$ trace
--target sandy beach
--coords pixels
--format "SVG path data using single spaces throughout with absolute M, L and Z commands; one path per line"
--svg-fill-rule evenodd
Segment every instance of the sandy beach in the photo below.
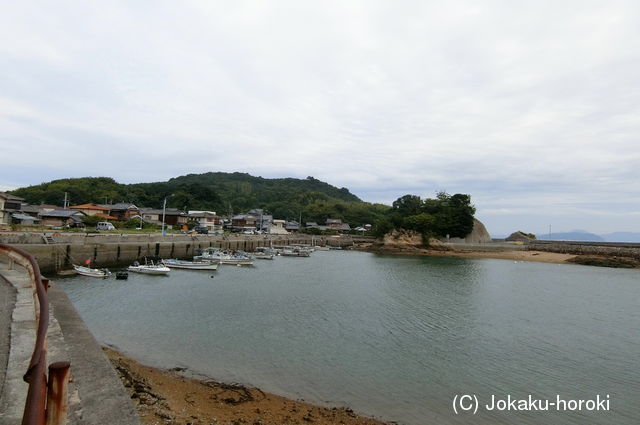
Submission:
M 149 425 L 180 424 L 207 425 L 211 424 L 228 425 L 250 424 L 255 425 L 317 424 L 322 425 L 336 424 L 353 425 L 382 425 L 386 423 L 374 419 L 358 415 L 348 408 L 330 408 L 318 406 L 299 400 L 292 400 L 276 395 L 264 392 L 259 389 L 218 382 L 210 379 L 195 379 L 185 376 L 186 371 L 178 369 L 164 370 L 143 365 L 111 348 L 104 347 L 104 351 L 118 372 L 138 411 L 143 424 Z

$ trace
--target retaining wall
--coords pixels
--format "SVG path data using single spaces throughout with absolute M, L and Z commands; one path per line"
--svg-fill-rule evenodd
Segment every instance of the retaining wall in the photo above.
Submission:
M 10 240 L 6 242 L 18 247 L 34 255 L 42 271 L 48 272 L 72 268 L 72 263 L 84 264 L 86 260 L 91 260 L 92 267 L 105 267 L 131 264 L 131 262 L 147 257 L 190 259 L 195 255 L 197 250 L 212 247 L 234 250 L 255 251 L 257 247 L 274 245 L 313 244 L 336 246 L 352 246 L 354 241 L 350 238 L 337 238 L 305 235 L 285 236 L 244 236 L 238 237 L 199 235 L 116 235 L 52 234 L 53 243 L 46 243 L 42 234 L 13 234 L 1 236 L 0 240 Z

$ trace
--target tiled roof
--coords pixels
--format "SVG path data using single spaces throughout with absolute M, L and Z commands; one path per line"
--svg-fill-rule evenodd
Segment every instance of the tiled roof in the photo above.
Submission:
M 99 205 L 88 203 L 86 204 L 85 204 L 70 206 L 69 209 L 91 209 L 96 210 L 107 211 L 110 209 Z
M 1 197 L 7 200 L 22 201 L 25 199 L 3 192 L 0 192 L 0 197 Z
M 75 210 L 67 210 L 61 209 L 63 210 L 56 210 L 45 212 L 41 212 L 40 215 L 42 217 L 55 217 L 68 218 L 72 216 L 80 214 L 83 215 L 87 215 L 83 213 L 83 212 Z

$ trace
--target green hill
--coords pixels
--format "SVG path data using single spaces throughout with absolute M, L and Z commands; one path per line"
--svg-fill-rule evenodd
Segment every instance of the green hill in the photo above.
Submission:
M 323 222 L 328 218 L 340 218 L 353 225 L 372 222 L 390 207 L 365 203 L 345 188 L 339 188 L 311 177 L 305 179 L 285 178 L 272 179 L 257 177 L 244 173 L 231 173 L 212 172 L 201 174 L 191 174 L 170 179 L 164 182 L 128 184 L 121 184 L 108 177 L 88 177 L 57 180 L 11 191 L 17 196 L 25 198 L 28 203 L 35 204 L 43 203 L 61 205 L 66 191 L 70 204 L 131 202 L 141 207 L 160 208 L 166 196 L 167 206 L 187 210 L 213 210 L 220 214 L 237 213 L 254 208 L 263 208 L 276 218 L 297 219 L 302 214 L 302 220 Z

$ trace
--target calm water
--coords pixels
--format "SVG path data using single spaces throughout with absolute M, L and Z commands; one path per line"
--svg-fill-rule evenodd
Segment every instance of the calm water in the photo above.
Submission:
M 77 277 L 59 280 L 98 341 L 114 345 L 143 362 L 164 367 L 182 366 L 220 380 L 247 383 L 287 396 L 334 405 L 347 405 L 359 412 L 409 424 L 640 424 L 640 271 L 510 261 L 412 257 L 382 257 L 364 252 L 315 252 L 311 258 L 280 257 L 273 261 L 258 261 L 256 267 L 221 266 L 217 272 L 172 271 L 170 278 L 130 274 L 128 282 Z M 492 396 L 524 398 L 531 394 L 538 398 L 589 399 L 610 394 L 610 412 L 488 412 L 482 408 Z M 453 414 L 452 401 L 456 394 L 475 394 L 482 405 L 476 416 Z

